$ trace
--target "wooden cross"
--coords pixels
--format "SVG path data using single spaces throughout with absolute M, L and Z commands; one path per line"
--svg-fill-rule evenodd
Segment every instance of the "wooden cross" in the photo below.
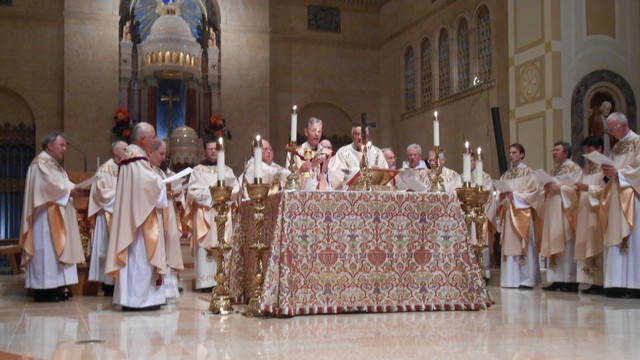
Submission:
M 176 101 L 176 102 L 180 100 L 181 99 L 177 96 L 172 96 L 172 88 L 167 89 L 169 90 L 167 95 L 162 95 L 160 100 L 163 102 L 168 102 L 169 113 L 168 116 L 168 135 L 170 135 L 173 129 L 172 130 L 173 124 L 173 102 Z

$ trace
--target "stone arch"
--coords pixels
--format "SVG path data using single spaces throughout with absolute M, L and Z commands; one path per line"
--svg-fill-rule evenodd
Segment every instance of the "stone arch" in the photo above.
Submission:
M 571 125 L 573 156 L 574 160 L 582 163 L 582 141 L 587 134 L 586 129 L 588 119 L 594 107 L 599 105 L 602 101 L 607 100 L 611 101 L 613 105 L 613 111 L 617 111 L 625 113 L 629 122 L 629 127 L 635 132 L 637 128 L 637 106 L 634 93 L 628 82 L 621 75 L 609 70 L 599 70 L 590 73 L 583 77 L 577 84 L 573 92 L 571 102 Z
M 324 101 L 315 101 L 303 105 L 298 112 L 298 140 L 299 144 L 305 141 L 304 131 L 307 121 L 310 117 L 315 117 L 323 120 L 323 137 L 332 141 L 333 148 L 336 149 L 351 142 L 350 135 L 351 128 L 354 124 L 352 119 L 346 111 L 338 105 Z

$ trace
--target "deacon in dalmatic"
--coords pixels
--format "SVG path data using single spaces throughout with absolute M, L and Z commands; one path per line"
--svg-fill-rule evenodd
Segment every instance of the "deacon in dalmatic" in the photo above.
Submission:
M 605 295 L 614 296 L 637 296 L 637 291 L 640 287 L 640 228 L 639 224 L 640 214 L 638 207 L 640 200 L 640 137 L 630 129 L 625 114 L 616 112 L 608 116 L 606 122 L 607 132 L 614 138 L 619 140 L 614 146 L 611 152 L 611 159 L 616 165 L 602 164 L 602 171 L 609 180 L 603 191 L 601 213 L 604 230 L 605 262 L 604 281 Z
M 600 207 L 600 198 L 604 184 L 604 175 L 598 164 L 585 160 L 586 162 L 583 172 L 582 181 L 575 185 L 580 192 L 576 228 L 574 258 L 577 262 L 577 282 L 592 285 L 581 292 L 591 294 L 603 294 L 603 231 L 599 217 Z M 592 135 L 583 140 L 583 153 L 588 154 L 594 151 L 603 152 L 605 142 L 598 136 Z
M 542 289 L 552 291 L 557 290 L 578 292 L 578 285 L 576 278 L 576 264 L 574 257 L 576 219 L 577 215 L 578 195 L 574 185 L 562 185 L 557 182 L 553 181 L 544 184 L 544 192 L 545 192 L 543 229 L 540 255 L 546 257 L 548 262 L 547 278 L 552 284 Z M 571 180 L 575 183 L 582 181 L 582 170 L 579 165 L 571 160 L 571 145 L 561 141 L 554 144 L 552 156 L 555 165 L 550 174 L 556 179 L 561 176 Z
M 216 285 L 215 279 L 217 264 L 212 248 L 218 245 L 217 228 L 215 221 L 216 212 L 213 205 L 209 187 L 216 185 L 218 179 L 217 168 L 218 151 L 216 141 L 212 139 L 206 142 L 204 146 L 205 158 L 200 164 L 196 166 L 190 176 L 190 185 L 187 191 L 185 205 L 185 213 L 183 221 L 189 227 L 191 234 L 191 245 L 193 250 L 195 267 L 195 290 L 210 291 L 212 287 Z M 237 203 L 240 187 L 231 167 L 225 166 L 225 185 L 233 187 L 232 191 L 231 200 Z M 230 243 L 232 232 L 232 221 L 231 210 L 227 214 L 227 221 L 225 225 L 225 240 Z
M 66 286 L 78 283 L 78 278 L 76 264 L 85 261 L 83 253 L 74 201 L 80 194 L 60 163 L 63 158 L 67 148 L 66 136 L 58 131 L 45 136 L 42 142 L 42 150 L 30 164 L 26 177 L 20 238 L 19 243 L 22 248 L 22 264 L 25 268 L 25 288 L 34 289 L 34 300 L 38 302 L 54 302 L 68 299 L 70 293 L 65 291 Z
M 112 226 L 111 227 L 105 274 L 116 277 L 113 304 L 122 305 L 122 311 L 158 310 L 161 304 L 165 304 L 166 300 L 162 283 L 162 277 L 166 272 L 166 257 L 162 231 L 162 209 L 168 206 L 166 186 L 162 183 L 162 178 L 154 169 L 147 155 L 153 150 L 155 138 L 155 130 L 151 124 L 137 123 L 131 133 L 131 143 L 127 148 L 120 164 L 117 184 Z
M 360 164 L 362 157 L 362 151 L 363 143 L 369 139 L 369 128 L 365 127 L 365 134 L 363 134 L 361 126 L 354 126 L 351 131 L 352 143 L 341 147 L 331 159 L 329 163 L 329 176 L 332 188 L 336 190 L 346 190 L 348 181 L 360 171 Z M 388 169 L 388 165 L 382 152 L 378 147 L 371 145 L 367 147 L 367 156 L 369 168 L 377 168 Z
M 502 175 L 501 180 L 509 180 L 512 188 L 512 192 L 504 192 L 499 195 L 501 224 L 501 239 L 502 252 L 501 275 L 501 287 L 511 288 L 532 289 L 541 282 L 541 277 L 538 259 L 538 251 L 540 247 L 541 221 L 539 214 L 542 209 L 542 196 L 536 180 L 530 167 L 524 164 L 525 150 L 521 144 L 515 143 L 509 147 L 509 156 L 512 166 L 509 170 Z
M 111 146 L 112 158 L 100 166 L 96 173 L 101 178 L 92 185 L 89 198 L 88 211 L 88 217 L 94 224 L 94 228 L 91 247 L 91 254 L 89 272 L 88 277 L 89 281 L 101 282 L 103 291 L 105 296 L 112 296 L 113 294 L 115 279 L 109 276 L 105 276 L 105 266 L 107 254 L 110 227 L 112 222 L 113 209 L 115 201 L 115 195 L 118 172 L 118 166 L 128 144 L 124 141 L 118 140 L 113 142 Z

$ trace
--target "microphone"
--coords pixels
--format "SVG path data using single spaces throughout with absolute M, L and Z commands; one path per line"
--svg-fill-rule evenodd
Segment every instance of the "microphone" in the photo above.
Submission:
M 81 150 L 77 147 L 72 144 L 72 143 L 67 141 L 67 145 L 74 149 L 83 155 L 83 160 L 84 172 L 87 172 L 87 157 L 86 153 Z

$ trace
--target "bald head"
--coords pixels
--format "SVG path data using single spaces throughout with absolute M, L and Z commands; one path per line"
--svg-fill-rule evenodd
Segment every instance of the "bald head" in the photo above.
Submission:
M 131 142 L 136 145 L 140 147 L 148 154 L 153 150 L 153 146 L 155 139 L 155 135 L 156 135 L 154 127 L 150 124 L 145 122 L 141 122 L 135 125 L 131 133 Z

